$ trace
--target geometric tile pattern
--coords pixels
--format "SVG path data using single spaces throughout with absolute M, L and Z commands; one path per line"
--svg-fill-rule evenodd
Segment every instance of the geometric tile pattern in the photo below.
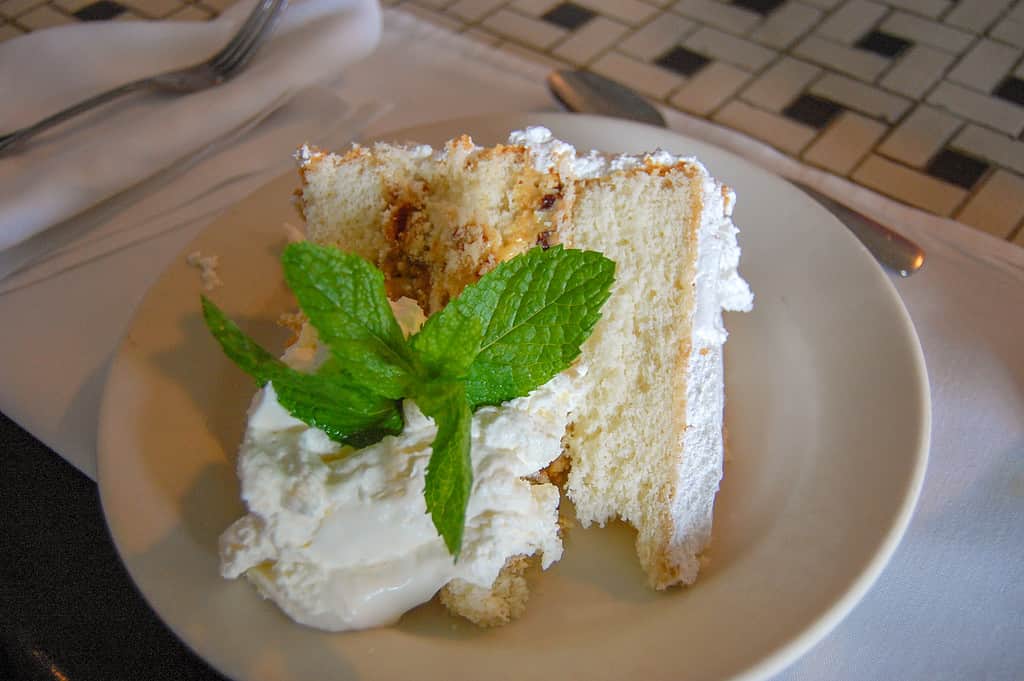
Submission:
M 585 68 L 623 82 L 661 103 L 747 133 L 791 156 L 922 209 L 954 219 L 1018 245 L 1024 245 L 1024 0 L 381 0 L 489 45 L 553 65 Z M 0 0 L 0 41 L 62 23 L 95 20 L 211 20 L 235 0 Z

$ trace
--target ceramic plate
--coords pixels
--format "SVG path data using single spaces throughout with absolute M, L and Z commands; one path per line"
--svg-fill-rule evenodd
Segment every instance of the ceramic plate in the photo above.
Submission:
M 293 624 L 243 580 L 223 581 L 218 574 L 217 535 L 243 513 L 233 467 L 253 384 L 223 356 L 200 320 L 200 276 L 181 256 L 145 297 L 113 362 L 102 406 L 99 442 L 99 480 L 103 506 L 119 553 L 145 597 L 175 633 L 216 668 L 238 681 L 333 679 L 627 678 L 756 679 L 779 671 L 829 631 L 868 589 L 893 551 L 908 522 L 922 481 L 927 455 L 930 414 L 925 366 L 913 326 L 888 278 L 853 237 L 828 213 L 784 181 L 707 144 L 639 124 L 566 114 L 518 115 L 448 122 L 398 133 L 387 139 L 435 143 L 465 131 L 485 145 L 504 140 L 509 130 L 540 123 L 580 148 L 635 152 L 657 148 L 699 156 L 714 175 L 736 189 L 743 272 L 757 295 L 753 313 L 727 315 L 727 425 L 731 453 L 717 504 L 710 560 L 694 588 L 649 592 L 633 553 L 630 532 L 621 527 L 569 531 L 564 560 L 534 580 L 526 615 L 508 627 L 484 631 L 448 616 L 434 603 L 416 609 L 393 628 L 330 635 Z M 244 200 L 207 229 L 187 250 L 219 255 L 222 286 L 211 296 L 267 348 L 281 348 L 287 335 L 274 320 L 292 306 L 276 259 L 286 241 L 282 224 L 299 222 L 289 200 L 298 178 L 291 173 Z

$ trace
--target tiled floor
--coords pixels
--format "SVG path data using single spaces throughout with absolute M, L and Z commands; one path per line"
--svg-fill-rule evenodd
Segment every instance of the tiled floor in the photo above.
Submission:
M 1024 0 L 524 0 L 383 0 L 423 18 L 486 43 L 555 65 L 582 67 L 615 78 L 666 104 L 742 131 L 808 163 L 853 180 L 909 204 L 952 218 L 1024 247 Z M 234 0 L 0 0 L 0 40 L 62 23 L 103 19 L 210 19 Z

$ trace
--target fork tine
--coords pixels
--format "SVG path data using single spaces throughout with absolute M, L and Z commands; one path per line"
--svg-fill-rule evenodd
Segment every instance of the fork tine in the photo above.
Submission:
M 214 63 L 224 59 L 226 55 L 233 53 L 258 27 L 267 15 L 268 9 L 274 0 L 259 0 L 252 11 L 227 44 L 209 59 L 209 63 Z
M 231 51 L 227 51 L 217 59 L 211 60 L 211 66 L 225 79 L 230 77 L 250 60 L 273 29 L 278 19 L 287 5 L 287 0 L 264 0 L 264 10 L 258 23 L 254 23 L 248 33 Z

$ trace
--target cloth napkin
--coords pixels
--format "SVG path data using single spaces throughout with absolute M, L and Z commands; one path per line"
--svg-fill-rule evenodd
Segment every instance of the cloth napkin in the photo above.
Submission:
M 244 133 L 307 87 L 335 79 L 347 67 L 368 55 L 380 40 L 380 11 L 374 0 L 292 0 L 272 36 L 242 73 L 223 85 L 193 94 L 140 93 L 84 115 L 44 135 L 16 154 L 0 158 L 0 279 L 62 245 L 59 238 L 28 240 L 42 232 L 176 164 L 184 162 Z M 228 41 L 254 6 L 254 1 L 239 2 L 214 22 L 97 22 L 59 27 L 34 33 L 0 44 L 0 92 L 14 93 L 0 109 L 0 131 L 21 127 L 96 93 L 142 77 L 193 64 L 212 54 Z

